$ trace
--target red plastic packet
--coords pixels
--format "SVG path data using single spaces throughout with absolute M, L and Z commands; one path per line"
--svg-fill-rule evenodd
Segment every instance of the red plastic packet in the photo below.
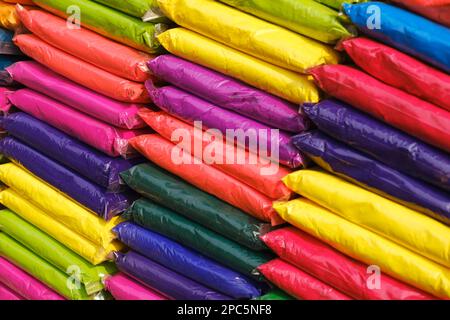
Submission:
M 400 4 L 409 10 L 412 11 L 446 26 L 450 27 L 450 1 L 443 1 L 445 4 L 437 6 L 427 6 L 419 3 L 415 3 L 419 1 L 403 0 L 394 0 L 394 2 Z
M 266 196 L 236 179 L 211 166 L 207 165 L 199 160 L 194 158 L 187 152 L 157 134 L 149 134 L 134 138 L 129 141 L 134 148 L 154 163 L 200 189 L 213 195 L 255 217 L 276 225 L 284 222 L 278 215 L 272 207 L 272 201 Z
M 430 103 L 383 83 L 361 71 L 351 67 L 342 65 L 327 65 L 314 68 L 310 71 L 318 84 L 325 92 L 367 113 L 424 141 L 450 152 L 450 113 Z
M 278 287 L 296 298 L 306 300 L 351 300 L 353 299 L 340 292 L 328 285 L 304 272 L 290 264 L 285 262 L 280 259 L 275 259 L 258 267 L 258 269 L 267 279 Z
M 268 247 L 284 260 L 336 288 L 342 292 L 358 300 L 430 300 L 435 298 L 419 290 L 383 274 L 380 275 L 379 287 L 369 288 L 369 283 L 373 274 L 374 273 L 368 272 L 368 266 L 353 259 L 339 252 L 328 245 L 296 228 L 290 227 L 286 227 L 265 234 L 262 239 Z
M 148 109 L 138 112 L 142 119 L 155 131 L 168 140 L 172 140 L 180 130 L 189 135 L 189 141 L 185 141 L 181 135 L 179 140 L 173 142 L 179 145 L 182 143 L 185 150 L 191 150 L 191 155 L 197 156 L 196 152 L 197 146 L 202 146 L 200 153 L 200 157 L 209 164 L 225 173 L 254 188 L 274 200 L 288 200 L 294 194 L 282 183 L 281 179 L 290 173 L 291 171 L 274 163 L 268 164 L 255 155 L 254 159 L 258 161 L 251 162 L 250 156 L 248 152 L 233 145 L 227 144 L 223 141 L 214 141 L 212 135 L 199 129 L 194 129 L 194 127 L 164 112 L 155 112 Z M 245 163 L 241 164 L 236 161 L 227 161 L 227 156 L 236 155 L 240 150 L 245 156 Z M 215 152 L 201 152 L 209 149 Z
M 342 46 L 356 64 L 370 74 L 380 80 L 386 83 L 450 111 L 450 76 L 399 51 L 385 45 L 366 38 L 354 38 L 343 42 Z
M 30 34 L 23 34 L 15 37 L 14 40 L 15 44 L 27 55 L 56 72 L 75 82 L 114 99 L 126 102 L 146 103 L 150 102 L 150 98 L 143 84 L 121 78 L 106 71 L 68 54 L 61 50 L 53 47 L 37 37 Z

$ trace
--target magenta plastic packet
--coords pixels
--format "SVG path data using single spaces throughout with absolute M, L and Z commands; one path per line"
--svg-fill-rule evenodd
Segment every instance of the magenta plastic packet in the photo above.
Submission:
M 220 107 L 231 110 L 270 126 L 276 128 L 291 132 L 297 133 L 302 132 L 308 128 L 308 121 L 298 111 L 299 107 L 291 103 L 245 84 L 239 81 L 212 70 L 172 55 L 162 55 L 148 62 L 148 65 L 152 73 L 159 78 L 180 88 L 198 96 Z
M 142 128 L 146 125 L 138 115 L 138 111 L 144 106 L 135 104 L 125 103 L 109 98 L 75 83 L 61 76 L 42 65 L 34 61 L 22 61 L 14 64 L 7 69 L 13 80 L 29 88 L 44 94 L 69 106 L 92 116 L 103 121 L 118 127 L 128 129 Z
M 143 129 L 135 130 L 126 130 L 114 127 L 69 107 L 35 91 L 28 89 L 21 89 L 8 95 L 9 102 L 21 110 L 47 123 L 99 150 L 113 157 L 118 156 L 128 157 L 137 155 L 135 150 L 129 145 L 128 140 L 137 136 L 148 133 L 148 131 Z
M 294 168 L 303 165 L 303 159 L 299 152 L 291 142 L 289 134 L 278 130 L 275 130 L 263 124 L 230 111 L 216 106 L 191 94 L 181 90 L 173 86 L 168 86 L 160 88 L 154 87 L 152 83 L 147 81 L 146 85 L 153 102 L 164 111 L 182 120 L 191 124 L 197 124 L 201 121 L 202 129 L 212 129 L 219 130 L 225 138 L 230 133 L 238 135 L 239 132 L 243 139 L 233 139 L 234 141 L 253 152 L 279 162 L 284 165 Z M 249 142 L 256 141 L 254 145 Z

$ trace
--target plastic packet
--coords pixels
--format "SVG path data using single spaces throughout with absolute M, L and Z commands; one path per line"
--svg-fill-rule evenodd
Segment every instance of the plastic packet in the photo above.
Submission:
M 142 285 L 136 281 L 122 273 L 119 273 L 113 276 L 105 278 L 105 286 L 107 290 L 111 293 L 115 300 L 151 300 L 149 301 L 158 300 L 166 300 L 166 298 L 154 291 L 149 288 Z

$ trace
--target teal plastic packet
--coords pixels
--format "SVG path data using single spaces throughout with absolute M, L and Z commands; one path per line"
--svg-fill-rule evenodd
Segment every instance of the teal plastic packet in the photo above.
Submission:
M 243 11 L 301 34 L 325 43 L 334 44 L 340 40 L 353 36 L 342 23 L 338 12 L 313 0 L 280 0 L 276 1 L 268 0 L 219 0 L 222 2 Z
M 160 11 L 157 4 L 157 0 L 93 0 L 96 2 L 103 4 L 112 8 L 128 14 L 135 17 L 139 18 L 147 22 L 167 22 L 169 21 Z
M 156 38 L 157 35 L 167 29 L 166 25 L 159 23 L 154 24 L 149 22 L 144 22 L 139 19 L 93 1 L 85 0 L 34 0 L 35 4 L 63 18 L 69 18 L 69 20 L 75 23 L 79 21 L 81 25 L 111 39 L 143 51 L 151 53 L 156 53 L 160 50 L 160 45 Z M 126 3 L 124 0 L 120 2 Z
M 0 230 L 18 242 L 32 252 L 52 265 L 59 270 L 83 284 L 88 295 L 94 294 L 104 289 L 102 281 L 105 276 L 113 275 L 117 270 L 113 263 L 105 263 L 95 266 L 90 263 L 57 241 L 9 210 L 0 210 Z
M 255 218 L 211 195 L 193 186 L 170 173 L 150 163 L 143 163 L 121 173 L 121 177 L 129 187 L 149 199 L 178 213 L 195 222 L 208 228 L 253 250 L 268 250 L 259 237 L 270 231 L 270 225 Z
M 90 300 L 91 298 L 86 292 L 84 286 L 62 272 L 50 264 L 46 261 L 24 247 L 16 241 L 4 233 L 0 231 L 0 256 L 4 258 L 19 267 L 63 296 L 68 299 L 75 300 Z
M 248 276 L 259 279 L 259 275 L 255 273 L 257 267 L 269 261 L 274 257 L 270 252 L 261 252 L 253 251 L 206 228 L 164 207 L 162 207 L 143 198 L 136 201 L 128 211 L 126 215 L 135 223 L 145 228 L 165 236 L 185 246 L 195 250 L 208 257 L 236 271 Z
M 352 4 L 357 3 L 367 2 L 371 0 L 313 0 L 315 1 L 336 9 L 339 10 L 340 10 L 343 4 L 346 3 Z

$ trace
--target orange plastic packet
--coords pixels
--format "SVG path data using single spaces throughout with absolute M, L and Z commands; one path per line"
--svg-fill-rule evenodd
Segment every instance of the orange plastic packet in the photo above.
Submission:
M 148 109 L 144 109 L 139 112 L 140 117 L 155 131 L 165 138 L 180 146 L 185 150 L 191 150 L 190 154 L 202 159 L 205 162 L 257 190 L 274 200 L 285 200 L 290 199 L 293 194 L 280 180 L 292 171 L 288 169 L 268 160 L 262 160 L 261 158 L 231 144 L 227 144 L 225 140 L 219 141 L 214 140 L 216 137 L 209 133 L 188 124 L 164 112 L 155 112 Z M 197 148 L 201 153 L 196 152 Z
M 124 79 L 119 77 L 81 60 L 67 53 L 48 44 L 34 35 L 28 34 L 23 34 L 15 37 L 14 42 L 24 53 L 52 70 L 73 81 L 90 89 L 114 99 L 126 102 L 145 103 L 150 102 L 150 98 L 143 83 L 139 83 Z
M 226 202 L 263 221 L 271 222 L 273 226 L 284 222 L 277 214 L 272 207 L 272 201 L 265 195 L 217 169 L 202 162 L 194 157 L 184 150 L 157 134 L 149 134 L 134 138 L 129 141 L 133 147 L 154 163 L 164 169 L 178 176 L 182 179 L 202 190 L 209 193 Z

